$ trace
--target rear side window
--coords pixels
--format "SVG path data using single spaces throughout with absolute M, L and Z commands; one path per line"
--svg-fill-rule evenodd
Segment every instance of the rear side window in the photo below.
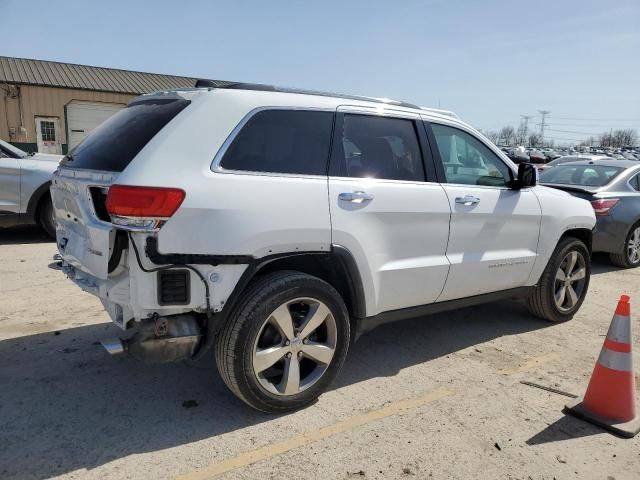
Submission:
M 425 176 L 421 153 L 413 120 L 356 114 L 345 114 L 341 132 L 336 132 L 331 171 L 332 176 L 412 181 L 425 181 Z
M 631 179 L 630 183 L 633 188 L 637 191 L 640 191 L 640 174 L 637 174 Z
M 625 169 L 619 167 L 599 165 L 576 165 L 566 164 L 547 169 L 540 173 L 539 179 L 540 183 L 588 186 L 597 187 L 606 185 Z
M 220 165 L 223 169 L 244 171 L 313 175 L 326 175 L 333 123 L 333 113 L 321 111 L 283 110 L 263 110 L 252 116 L 232 142 L 223 157 Z
M 189 104 L 188 100 L 172 98 L 164 99 L 145 99 L 132 103 L 111 117 L 99 126 L 67 155 L 63 159 L 61 165 L 74 168 L 121 172 L 155 135 Z

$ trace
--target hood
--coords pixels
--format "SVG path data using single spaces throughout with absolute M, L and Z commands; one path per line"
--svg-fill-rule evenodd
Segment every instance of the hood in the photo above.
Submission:
M 56 164 L 60 162 L 63 157 L 63 155 L 59 155 L 42 153 L 35 153 L 35 154 L 29 157 L 28 158 L 32 160 L 42 161 L 55 162 Z

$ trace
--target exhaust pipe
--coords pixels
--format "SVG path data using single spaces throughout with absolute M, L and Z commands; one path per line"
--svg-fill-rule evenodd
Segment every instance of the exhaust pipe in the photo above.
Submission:
M 111 339 L 106 339 L 100 342 L 105 349 L 110 355 L 117 355 L 121 354 L 125 352 L 125 345 L 121 339 L 117 338 L 109 338 Z

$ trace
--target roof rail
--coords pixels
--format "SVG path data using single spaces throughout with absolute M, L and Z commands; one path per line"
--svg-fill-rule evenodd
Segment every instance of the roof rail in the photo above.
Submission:
M 421 107 L 406 102 L 393 100 L 385 98 L 367 97 L 312 90 L 307 90 L 294 88 L 273 86 L 273 85 L 226 81 L 210 80 L 197 80 L 195 84 L 195 88 L 209 88 L 232 89 L 258 91 L 264 91 L 299 94 L 311 95 L 372 102 L 395 106 L 418 109 Z
M 426 111 L 437 114 L 450 117 L 456 119 L 460 120 L 460 118 L 457 114 L 452 111 L 446 110 L 427 107 L 421 106 L 420 109 Z

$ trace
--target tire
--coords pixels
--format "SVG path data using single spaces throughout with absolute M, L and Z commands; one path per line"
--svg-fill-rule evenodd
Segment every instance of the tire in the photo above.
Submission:
M 527 305 L 531 313 L 538 317 L 551 322 L 562 322 L 571 320 L 582 304 L 587 293 L 590 279 L 591 267 L 589 251 L 583 242 L 573 237 L 568 237 L 561 240 L 554 251 L 534 291 L 527 300 Z M 570 266 L 570 258 L 573 258 L 573 253 L 577 255 L 575 265 L 568 279 L 565 272 Z M 577 300 L 572 304 L 575 298 L 569 292 L 569 288 L 576 294 Z M 579 268 L 583 268 L 583 278 L 578 272 Z M 568 280 L 570 287 L 565 286 Z M 564 289 L 564 295 L 559 291 Z M 564 275 L 565 280 L 558 280 L 563 277 Z M 562 268 L 562 274 L 558 271 Z M 575 275 L 575 280 L 571 280 Z
M 55 217 L 54 213 L 51 199 L 48 197 L 41 200 L 40 206 L 38 210 L 38 222 L 50 238 L 56 238 L 56 228 Z
M 640 253 L 636 253 L 635 258 L 632 258 L 631 250 L 633 247 L 632 243 L 636 245 L 636 252 L 640 251 L 640 244 L 637 243 L 640 239 L 640 222 L 638 222 L 632 226 L 626 238 L 622 251 L 619 253 L 613 253 L 609 255 L 611 263 L 622 268 L 634 268 L 640 266 Z
M 326 390 L 337 374 L 343 363 L 347 353 L 350 337 L 350 328 L 348 312 L 341 296 L 330 284 L 316 277 L 294 271 L 282 271 L 261 275 L 249 285 L 234 307 L 216 340 L 215 350 L 217 367 L 224 382 L 233 393 L 251 407 L 267 413 L 282 413 L 305 407 L 313 402 Z M 325 318 L 314 329 L 305 334 L 305 324 L 309 330 L 313 325 L 305 322 L 311 319 Z M 318 347 L 323 355 L 325 362 L 318 362 L 315 358 L 306 356 L 308 352 L 318 353 Z M 265 360 L 264 352 L 273 351 L 278 360 L 272 364 Z M 290 328 L 280 328 L 288 323 L 285 318 L 290 320 Z M 332 350 L 332 357 L 325 356 Z

